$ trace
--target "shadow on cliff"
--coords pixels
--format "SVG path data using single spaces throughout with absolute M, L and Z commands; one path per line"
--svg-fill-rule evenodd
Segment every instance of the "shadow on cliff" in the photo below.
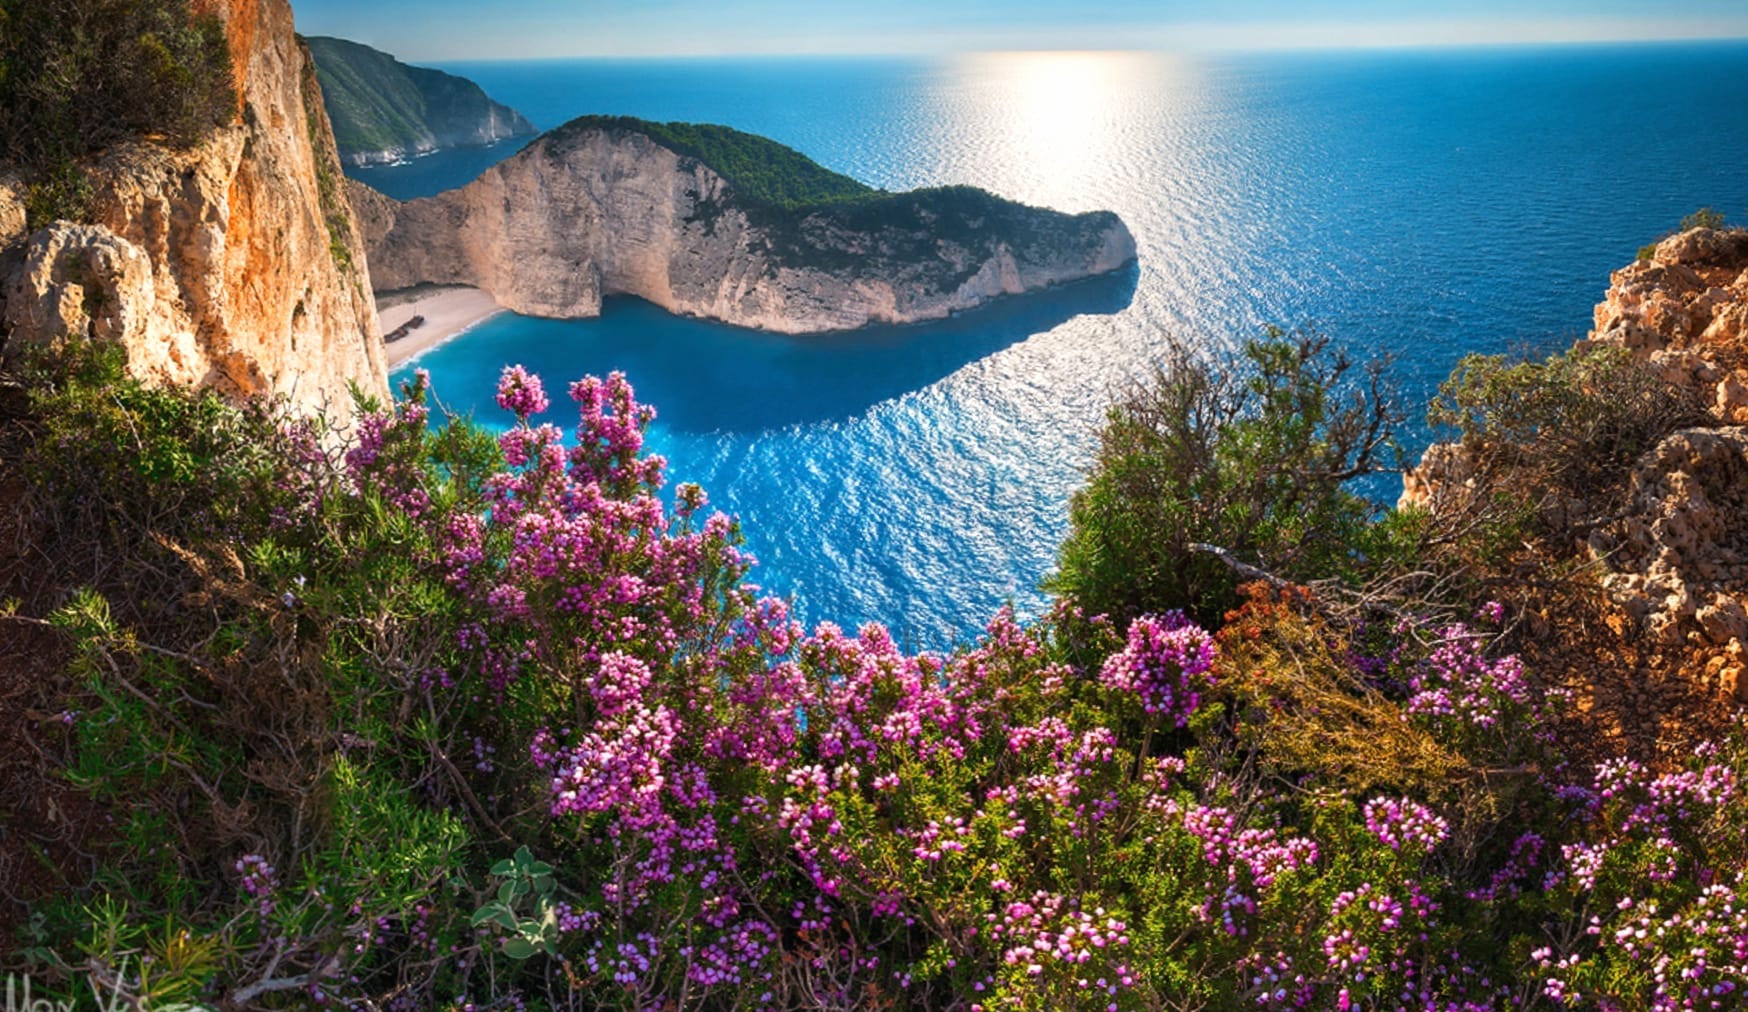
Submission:
M 598 319 L 560 321 L 502 315 L 466 338 L 432 352 L 417 363 L 434 370 L 437 395 L 452 406 L 479 405 L 481 421 L 496 422 L 491 389 L 503 364 L 520 363 L 541 375 L 555 399 L 554 421 L 566 420 L 562 390 L 581 374 L 623 370 L 644 402 L 656 405 L 663 426 L 686 433 L 745 432 L 853 418 L 882 402 L 934 383 L 964 366 L 1081 315 L 1118 313 L 1131 304 L 1139 278 L 1134 264 L 1111 274 L 996 302 L 941 321 L 814 336 L 776 335 L 671 315 L 647 302 L 629 297 L 609 298 Z

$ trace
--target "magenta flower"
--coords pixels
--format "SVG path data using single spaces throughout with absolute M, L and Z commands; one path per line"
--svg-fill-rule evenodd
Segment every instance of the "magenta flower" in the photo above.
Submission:
M 520 365 L 504 367 L 498 386 L 496 399 L 499 406 L 517 416 L 519 421 L 526 422 L 529 417 L 543 412 L 548 408 L 549 402 L 538 377 L 529 373 Z

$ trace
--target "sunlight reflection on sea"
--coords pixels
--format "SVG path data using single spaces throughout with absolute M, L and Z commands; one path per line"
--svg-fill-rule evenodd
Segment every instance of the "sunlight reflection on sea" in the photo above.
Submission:
M 944 60 L 627 61 L 449 65 L 547 128 L 584 111 L 724 123 L 791 144 L 828 166 L 887 189 L 967 182 L 1025 202 L 1070 210 L 1115 209 L 1136 235 L 1141 261 L 1133 276 L 1018 301 L 943 324 L 823 338 L 782 338 L 669 317 L 637 301 L 612 300 L 599 320 L 557 322 L 502 316 L 420 359 L 444 400 L 492 419 L 491 384 L 506 361 L 540 369 L 554 390 L 583 373 L 622 369 L 661 413 L 651 439 L 677 479 L 703 483 L 717 506 L 742 518 L 765 586 L 795 596 L 806 620 L 886 621 L 913 645 L 942 647 L 970 636 L 1006 598 L 1033 614 L 1045 603 L 1037 582 L 1049 570 L 1111 390 L 1148 370 L 1169 334 L 1205 347 L 1229 346 L 1272 323 L 1317 325 L 1359 355 L 1389 350 L 1406 401 L 1420 405 L 1465 350 L 1557 349 L 1582 333 L 1610 270 L 1696 205 L 1748 208 L 1748 177 L 1728 169 L 1748 156 L 1748 48 L 1739 45 L 1201 58 L 1129 53 L 983 54 Z M 378 169 L 371 182 L 427 192 L 466 181 L 472 162 L 442 180 L 440 161 L 421 159 L 417 181 Z M 1701 74 L 1715 85 L 1703 106 L 1642 83 Z M 1670 157 L 1704 136 L 1705 158 Z M 1416 452 L 1428 436 L 1416 426 L 1408 441 Z

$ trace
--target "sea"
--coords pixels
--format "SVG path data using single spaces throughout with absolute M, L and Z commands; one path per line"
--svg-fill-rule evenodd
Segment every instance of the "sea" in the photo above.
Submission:
M 633 298 L 608 299 L 598 319 L 561 322 L 502 314 L 400 369 L 429 369 L 440 402 L 489 426 L 504 424 L 491 396 L 501 367 L 517 362 L 541 373 L 555 396 L 574 378 L 621 369 L 657 412 L 648 446 L 668 458 L 670 479 L 701 483 L 714 505 L 740 519 L 762 588 L 790 597 L 804 622 L 885 623 L 910 648 L 946 650 L 970 640 L 1004 603 L 1028 617 L 1049 606 L 1041 587 L 1068 527 L 1069 501 L 1093 462 L 1098 427 L 1113 397 L 1150 374 L 1170 340 L 1221 355 L 1271 326 L 1314 329 L 1361 361 L 1380 354 L 1407 414 L 1403 448 L 1413 457 L 1435 436 L 1420 419 L 1441 382 L 1465 353 L 1547 354 L 1583 336 L 1612 271 L 1701 205 L 1748 224 L 1748 42 L 1201 55 L 1025 52 L 936 57 L 463 62 L 443 64 L 548 129 L 586 112 L 724 124 L 786 143 L 828 167 L 887 190 L 966 182 L 1027 203 L 1071 211 L 1116 210 L 1139 243 L 1139 267 L 929 324 L 792 338 L 674 317 Z M 353 173 L 396 198 L 413 198 L 463 184 L 517 146 L 504 144 Z M 1380 501 L 1393 500 L 1400 483 L 1386 476 L 1367 488 Z

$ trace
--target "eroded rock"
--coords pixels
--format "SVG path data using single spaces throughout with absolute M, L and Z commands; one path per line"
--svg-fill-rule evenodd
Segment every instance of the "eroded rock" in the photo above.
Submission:
M 300 409 L 326 408 L 338 420 L 350 416 L 349 383 L 379 395 L 387 391 L 385 363 L 363 249 L 344 199 L 339 163 L 307 53 L 296 38 L 287 0 L 226 0 L 201 4 L 224 18 L 240 102 L 239 121 L 186 150 L 145 142 L 122 145 L 104 154 L 85 170 L 93 190 L 91 222 L 58 223 L 11 241 L 12 256 L 0 256 L 11 341 L 58 341 L 73 333 L 124 343 L 131 372 L 154 383 L 210 385 L 232 396 L 284 394 Z M 10 221 L 23 217 L 0 192 L 0 245 L 5 245 Z

